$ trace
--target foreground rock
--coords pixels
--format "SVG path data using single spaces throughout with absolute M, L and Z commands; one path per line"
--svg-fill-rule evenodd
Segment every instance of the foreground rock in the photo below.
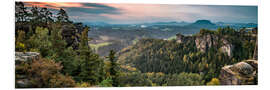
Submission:
M 23 63 L 30 63 L 34 60 L 36 60 L 40 59 L 40 53 L 34 52 L 15 52 L 15 58 L 16 68 L 15 66 L 16 70 L 20 64 L 21 65 Z M 16 87 L 22 87 L 20 88 L 28 87 L 30 82 L 27 78 L 26 80 L 26 77 L 23 72 L 19 71 L 14 72 L 16 73 L 15 75 L 16 79 L 15 84 L 16 82 Z
M 247 60 L 245 61 L 244 61 L 237 63 L 233 65 L 224 66 L 221 70 L 219 78 L 221 85 L 255 85 L 257 84 L 257 80 L 258 66 L 257 67 L 258 63 L 257 60 Z
M 15 52 L 15 60 L 16 64 L 17 64 L 21 62 L 29 62 L 33 60 L 36 60 L 40 58 L 40 53 L 34 52 Z

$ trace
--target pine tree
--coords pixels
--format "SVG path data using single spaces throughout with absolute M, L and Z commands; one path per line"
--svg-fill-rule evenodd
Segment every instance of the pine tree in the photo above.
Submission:
M 79 77 L 77 77 L 77 80 L 85 82 L 89 82 L 91 85 L 95 85 L 99 83 L 101 81 L 103 81 L 99 79 L 105 75 L 100 75 L 100 72 L 102 72 L 105 70 L 101 70 L 103 63 L 101 59 L 100 60 L 99 55 L 95 54 L 88 45 L 88 27 L 86 27 L 82 33 L 81 36 L 80 40 L 81 39 L 78 52 L 79 54 L 78 59 L 79 57 L 80 63 L 80 65 L 79 66 L 81 70 L 80 69 Z
M 45 23 L 46 26 L 47 24 L 53 22 L 54 21 L 52 17 L 53 17 L 52 14 L 53 13 L 48 10 L 50 9 L 45 8 L 41 8 L 40 13 L 42 17 L 42 22 Z
M 112 78 L 113 83 L 111 84 L 115 87 L 119 86 L 118 78 L 119 76 L 118 77 L 117 64 L 115 59 L 116 57 L 115 58 L 115 53 L 112 49 L 109 54 L 109 57 L 108 57 L 111 63 L 110 74 Z
M 59 16 L 56 17 L 58 22 L 68 23 L 72 21 L 69 20 L 69 18 L 65 10 L 61 8 L 57 14 Z

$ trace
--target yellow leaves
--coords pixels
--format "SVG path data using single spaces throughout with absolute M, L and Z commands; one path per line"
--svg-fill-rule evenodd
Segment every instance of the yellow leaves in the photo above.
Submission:
M 92 85 L 86 82 L 81 82 L 83 83 L 77 83 L 76 87 L 90 87 Z
M 15 47 L 17 47 L 15 48 L 19 51 L 26 52 L 26 49 L 25 44 L 21 43 L 22 42 L 17 42 Z
M 188 56 L 186 55 L 184 55 L 183 60 L 186 64 L 188 61 Z
M 23 48 L 25 48 L 25 45 L 24 44 L 19 42 L 18 45 L 18 47 Z
M 39 50 L 35 48 L 31 48 L 30 51 L 31 52 L 39 52 Z
M 215 78 L 211 78 L 213 79 L 211 81 L 206 84 L 208 85 L 220 85 L 220 83 L 219 79 Z
M 210 66 L 207 64 L 204 66 L 207 68 Z
M 158 72 L 157 75 L 162 76 L 164 76 L 164 73 L 160 72 Z
M 16 39 L 16 46 L 15 44 L 16 50 L 25 52 L 26 46 L 25 48 L 25 44 L 23 43 L 25 40 L 24 41 L 25 37 L 25 32 L 21 30 L 19 30 L 18 33 L 18 37 Z
M 149 77 L 154 75 L 154 72 L 149 72 L 148 71 L 147 76 L 149 76 Z
M 169 53 L 170 60 L 174 60 L 174 55 L 170 54 Z
M 126 65 L 121 65 L 121 68 L 128 69 L 126 70 L 132 71 L 136 71 L 137 69 L 133 67 Z

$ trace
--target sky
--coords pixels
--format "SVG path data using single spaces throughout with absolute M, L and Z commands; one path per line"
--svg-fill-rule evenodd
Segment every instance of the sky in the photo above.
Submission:
M 194 22 L 197 20 L 205 19 L 214 22 L 240 23 L 257 23 L 258 15 L 257 6 L 239 6 L 205 5 L 184 5 L 178 4 L 180 5 L 172 4 L 126 4 L 120 3 L 122 4 L 110 3 L 75 3 L 71 2 L 67 3 L 61 2 L 24 2 L 26 7 L 30 7 L 34 6 L 41 7 L 46 7 L 54 11 L 58 10 L 62 8 L 66 10 L 71 20 L 77 22 L 103 22 L 113 24 L 136 24 L 141 23 L 164 22 L 168 22 L 175 21 L 179 22 L 183 21 L 188 22 Z

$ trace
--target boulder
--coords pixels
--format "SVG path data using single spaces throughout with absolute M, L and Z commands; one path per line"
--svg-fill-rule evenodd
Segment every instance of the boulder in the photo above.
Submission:
M 245 61 L 244 61 L 237 63 L 233 65 L 230 65 L 224 66 L 221 70 L 219 78 L 221 85 L 252 85 L 257 84 L 257 70 L 258 72 L 257 65 L 257 60 L 247 60 Z

